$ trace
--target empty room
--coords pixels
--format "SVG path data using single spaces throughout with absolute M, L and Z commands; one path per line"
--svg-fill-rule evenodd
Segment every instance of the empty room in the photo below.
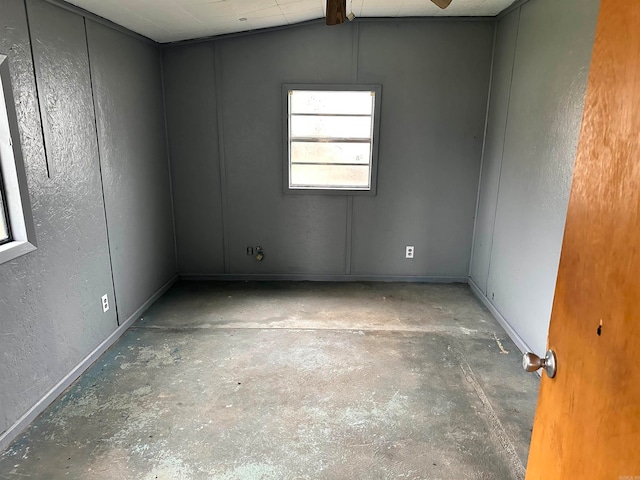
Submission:
M 181 479 L 250 480 L 311 479 L 611 479 L 640 480 L 640 275 L 640 4 L 600 0 L 0 0 L 0 479 Z

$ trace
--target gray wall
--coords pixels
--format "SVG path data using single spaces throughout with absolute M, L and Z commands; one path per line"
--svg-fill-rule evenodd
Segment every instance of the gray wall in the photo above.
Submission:
M 543 354 L 545 348 L 577 143 L 599 4 L 598 0 L 531 0 L 499 20 L 498 24 L 490 104 L 470 276 L 478 288 L 513 330 L 521 345 Z
M 0 436 L 117 328 L 116 309 L 121 323 L 174 275 L 175 269 L 158 48 L 88 22 L 91 35 L 88 50 L 84 18 L 38 0 L 27 0 L 29 25 L 24 2 L 16 0 L 0 0 L 0 53 L 8 55 L 38 244 L 37 251 L 0 266 Z M 111 299 L 111 310 L 103 315 L 99 298 L 106 292 Z M 95 123 L 94 94 L 100 107 L 97 118 L 100 125 L 100 153 Z M 111 265 L 113 261 L 118 304 L 114 300 Z M 39 114 L 43 114 L 44 142 Z
M 486 21 L 424 20 L 354 22 L 330 29 L 320 24 L 162 49 L 177 228 L 179 271 L 184 274 L 273 274 L 395 276 L 466 278 L 468 271 L 489 77 L 494 22 Z M 282 189 L 283 136 L 281 86 L 286 83 L 382 83 L 382 105 L 377 196 L 283 195 Z M 263 245 L 267 256 L 261 264 L 246 254 L 246 246 Z M 415 260 L 404 259 L 404 246 L 415 245 Z
M 189 49 L 169 49 L 163 51 L 164 82 L 167 95 L 166 112 L 170 138 L 171 175 L 174 194 L 174 202 L 179 265 L 181 271 L 195 273 L 220 272 L 224 271 L 224 248 L 222 222 L 222 196 L 221 192 L 217 111 L 214 64 L 214 52 L 212 43 L 193 44 Z
M 104 199 L 107 217 L 118 312 L 121 319 L 128 319 L 144 301 L 150 297 L 176 274 L 176 261 L 168 159 L 166 147 L 166 135 L 160 58 L 158 47 L 137 40 L 92 21 L 87 21 L 88 42 L 90 55 L 104 187 Z

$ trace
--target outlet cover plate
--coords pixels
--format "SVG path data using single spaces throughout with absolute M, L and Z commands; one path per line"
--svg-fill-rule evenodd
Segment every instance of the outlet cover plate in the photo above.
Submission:
M 109 309 L 109 304 L 108 295 L 106 294 L 101 297 L 101 301 L 103 310 L 103 313 L 106 313 Z

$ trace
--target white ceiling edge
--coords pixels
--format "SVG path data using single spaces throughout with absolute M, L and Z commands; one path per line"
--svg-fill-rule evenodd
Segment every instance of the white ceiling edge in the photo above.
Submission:
M 160 43 L 166 43 L 296 24 L 325 17 L 325 0 L 67 0 L 67 2 Z M 446 10 L 441 10 L 429 0 L 347 0 L 347 12 L 352 11 L 359 18 L 446 17 L 493 17 L 513 4 L 517 0 L 454 0 Z

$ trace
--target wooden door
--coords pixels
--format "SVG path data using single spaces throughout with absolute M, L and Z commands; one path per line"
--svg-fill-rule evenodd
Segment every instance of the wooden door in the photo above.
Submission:
M 526 479 L 640 480 L 640 0 L 602 0 L 598 23 L 557 282 L 548 341 L 549 347 L 556 351 L 558 363 L 557 377 L 550 379 L 543 373 L 534 427 Z

